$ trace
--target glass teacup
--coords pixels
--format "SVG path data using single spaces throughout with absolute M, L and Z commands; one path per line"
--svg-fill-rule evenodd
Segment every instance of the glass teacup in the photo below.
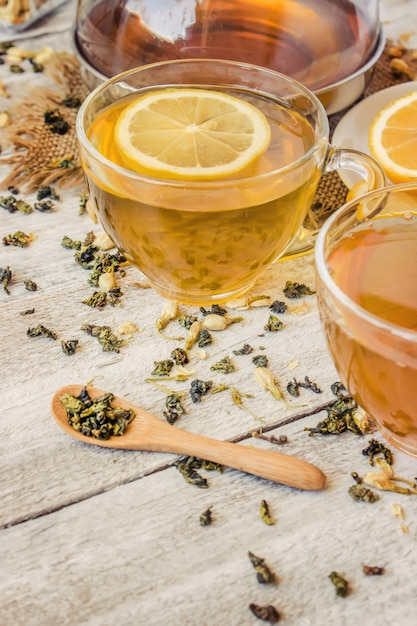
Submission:
M 390 186 L 367 194 L 343 206 L 325 223 L 317 238 L 315 251 L 318 303 L 323 326 L 330 352 L 343 383 L 360 405 L 374 420 L 387 441 L 403 451 L 417 457 L 417 416 L 416 395 L 417 369 L 417 183 Z
M 304 220 L 313 200 L 322 172 L 343 168 L 352 169 L 366 179 L 370 189 L 384 185 L 384 176 L 380 167 L 372 158 L 356 151 L 332 148 L 328 141 L 328 120 L 322 104 L 305 86 L 290 78 L 265 68 L 224 60 L 185 59 L 142 66 L 114 77 L 92 92 L 80 108 L 77 123 L 81 160 L 93 204 L 101 223 L 118 248 L 147 276 L 154 289 L 167 298 L 190 304 L 203 304 L 226 301 L 249 290 L 264 270 L 289 250 L 293 241 L 300 237 Z M 232 175 L 201 180 L 193 178 L 176 180 L 174 176 L 138 171 L 126 166 L 115 148 L 113 131 L 123 107 L 137 97 L 150 92 L 186 88 L 220 92 L 249 103 L 265 116 L 271 129 L 271 140 L 265 152 L 251 164 Z

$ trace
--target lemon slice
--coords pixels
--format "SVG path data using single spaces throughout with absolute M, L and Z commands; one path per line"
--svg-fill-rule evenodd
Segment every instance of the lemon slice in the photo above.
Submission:
M 114 136 L 116 146 L 124 163 L 131 169 L 141 172 L 146 171 L 162 177 L 180 180 L 184 179 L 201 180 L 220 178 L 241 171 L 267 150 L 271 137 L 271 131 L 265 115 L 253 105 L 236 97 L 215 91 L 191 88 L 174 88 L 155 91 L 138 97 L 122 111 L 115 127 Z
M 380 111 L 371 124 L 368 137 L 369 146 L 371 153 L 380 163 L 389 179 L 394 183 L 410 182 L 417 179 L 417 91 L 414 91 L 391 102 Z

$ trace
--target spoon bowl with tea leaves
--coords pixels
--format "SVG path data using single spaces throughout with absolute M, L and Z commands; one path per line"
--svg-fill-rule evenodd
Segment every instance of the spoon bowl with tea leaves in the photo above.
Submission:
M 73 384 L 63 387 L 54 394 L 51 406 L 53 415 L 57 423 L 68 435 L 86 443 L 103 447 L 118 449 L 165 452 L 196 457 L 226 466 L 289 486 L 306 490 L 320 490 L 324 487 L 326 478 L 322 471 L 315 466 L 299 458 L 274 451 L 261 449 L 218 440 L 184 431 L 153 416 L 142 409 L 123 399 L 93 387 Z M 106 418 L 108 424 L 103 427 Z M 111 415 L 108 420 L 105 415 Z

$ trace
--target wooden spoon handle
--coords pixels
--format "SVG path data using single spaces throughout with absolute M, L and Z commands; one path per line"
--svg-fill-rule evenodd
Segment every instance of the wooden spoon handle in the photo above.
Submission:
M 170 427 L 162 423 L 157 429 L 149 428 L 143 440 L 147 442 L 142 448 L 148 450 L 170 452 L 183 455 L 194 456 L 219 463 L 232 468 L 293 487 L 309 490 L 319 490 L 323 488 L 326 478 L 322 471 L 315 466 L 301 459 L 274 451 L 259 449 L 254 447 L 216 440 Z

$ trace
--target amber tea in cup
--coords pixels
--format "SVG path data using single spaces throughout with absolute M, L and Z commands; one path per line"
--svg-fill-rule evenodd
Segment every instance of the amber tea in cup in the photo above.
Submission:
M 376 49 L 379 32 L 378 0 L 363 2 L 352 0 L 141 0 L 79 0 L 75 33 L 77 47 L 85 59 L 104 76 L 109 77 L 140 65 L 181 58 L 219 58 L 251 63 L 278 71 L 297 79 L 314 91 L 337 83 L 353 74 L 366 63 Z
M 104 229 L 132 263 L 145 274 L 156 291 L 168 298 L 191 304 L 226 301 L 250 289 L 261 273 L 284 253 L 299 232 L 313 199 L 322 171 L 343 167 L 354 169 L 366 178 L 371 187 L 382 186 L 384 177 L 375 160 L 354 151 L 336 150 L 328 144 L 328 122 L 323 106 L 307 88 L 290 78 L 264 68 L 227 61 L 186 59 L 144 66 L 115 77 L 96 89 L 83 103 L 76 122 L 82 160 L 91 199 Z M 198 163 L 189 164 L 189 150 Z
M 368 194 L 344 206 L 327 221 L 317 238 L 315 252 L 319 309 L 329 349 L 342 381 L 361 407 L 373 418 L 386 440 L 403 451 L 417 457 L 417 416 L 416 395 L 417 369 L 417 183 L 388 187 Z

